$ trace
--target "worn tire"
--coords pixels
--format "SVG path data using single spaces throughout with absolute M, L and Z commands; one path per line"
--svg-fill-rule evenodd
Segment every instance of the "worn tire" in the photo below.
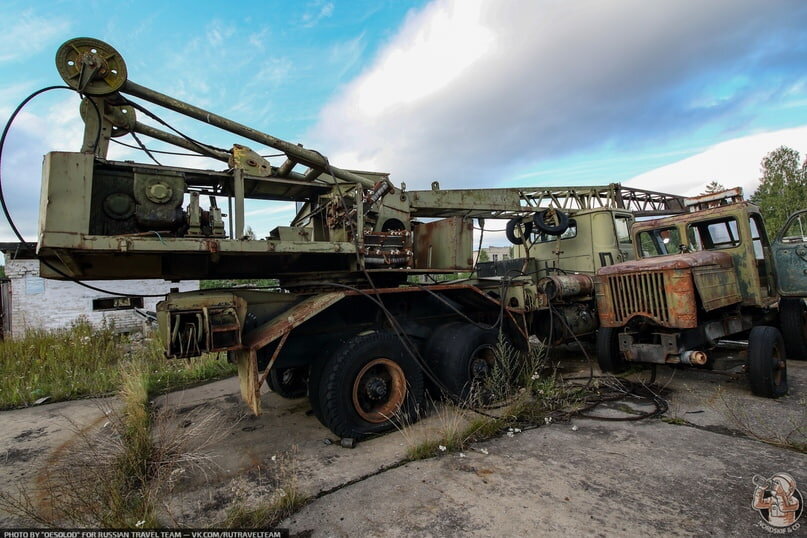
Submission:
M 322 373 L 326 363 L 332 358 L 334 351 L 336 345 L 341 346 L 343 343 L 341 339 L 334 342 L 329 346 L 313 361 L 309 367 L 309 372 L 307 384 L 308 390 L 308 396 L 313 415 L 321 422 L 323 422 L 321 410 L 321 394 L 320 385 L 322 377 Z
M 307 394 L 308 381 L 306 368 L 302 367 L 283 368 L 273 367 L 270 371 L 267 379 L 267 383 L 270 389 L 281 397 L 288 399 L 295 399 L 303 397 Z
M 523 234 L 520 236 L 516 236 L 515 231 L 516 227 L 521 225 L 521 218 L 518 217 L 511 219 L 507 222 L 505 231 L 507 239 L 514 245 L 520 245 L 524 243 L 524 239 L 531 234 L 533 227 L 533 222 L 527 222 L 523 224 Z
M 781 327 L 788 359 L 801 360 L 807 360 L 807 306 L 802 298 L 782 298 L 780 302 L 780 319 Z
M 474 380 L 485 376 L 494 365 L 496 358 L 495 352 L 498 339 L 498 331 L 494 329 L 484 329 L 473 324 L 464 322 L 453 322 L 437 328 L 426 345 L 426 358 L 433 371 L 450 395 L 458 398 L 463 402 L 471 393 Z
M 752 328 L 749 336 L 748 357 L 748 363 L 749 381 L 753 394 L 764 397 L 777 398 L 788 392 L 784 339 L 777 328 L 769 326 L 757 326 Z
M 559 210 L 553 210 L 557 218 L 557 224 L 553 225 L 547 223 L 547 209 L 534 214 L 533 219 L 533 223 L 536 228 L 542 232 L 549 235 L 560 235 L 568 229 L 569 225 L 569 215 Z
M 317 384 L 319 395 L 318 405 L 321 422 L 339 437 L 359 438 L 393 428 L 396 424 L 390 419 L 407 423 L 415 420 L 418 411 L 424 400 L 424 386 L 422 369 L 404 349 L 396 335 L 384 331 L 353 337 L 340 347 L 322 366 Z
M 628 362 L 619 349 L 618 336 L 618 328 L 604 327 L 599 327 L 597 334 L 597 339 L 596 344 L 598 364 L 602 372 L 607 373 L 619 373 L 627 370 Z

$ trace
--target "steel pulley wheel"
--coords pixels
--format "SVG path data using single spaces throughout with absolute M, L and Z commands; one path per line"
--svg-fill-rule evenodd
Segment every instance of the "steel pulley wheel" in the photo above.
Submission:
M 421 368 L 409 354 L 405 353 L 397 336 L 391 333 L 377 332 L 351 338 L 319 366 L 316 385 L 318 400 L 311 404 L 322 423 L 339 436 L 359 438 L 393 428 L 396 422 L 413 422 L 424 399 L 423 374 Z M 315 387 L 310 384 L 310 392 Z
M 111 46 L 99 40 L 81 37 L 72 39 L 61 45 L 56 54 L 56 68 L 66 84 L 82 93 L 89 95 L 106 95 L 119 90 L 127 80 L 127 71 L 125 63 L 119 52 Z
M 784 340 L 781 333 L 777 328 L 769 326 L 755 326 L 750 332 L 748 342 L 748 367 L 749 381 L 753 394 L 764 397 L 777 398 L 786 394 L 788 390 Z
M 569 215 L 557 209 L 549 209 L 535 213 L 533 217 L 533 223 L 537 229 L 546 234 L 551 235 L 560 235 L 568 229 L 569 225 Z
M 514 245 L 520 245 L 524 243 L 525 238 L 529 237 L 532 232 L 533 227 L 533 223 L 529 221 L 524 223 L 520 217 L 516 217 L 507 221 L 506 230 L 505 230 L 507 239 Z M 518 234 L 515 232 L 518 230 Z

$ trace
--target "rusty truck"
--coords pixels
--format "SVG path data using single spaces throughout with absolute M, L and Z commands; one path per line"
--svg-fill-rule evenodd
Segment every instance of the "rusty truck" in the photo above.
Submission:
M 619 372 L 631 363 L 670 364 L 709 368 L 721 341 L 728 338 L 748 340 L 745 364 L 753 394 L 775 398 L 788 391 L 786 358 L 807 359 L 807 209 L 794 213 L 779 234 L 770 242 L 759 207 L 743 199 L 741 188 L 687 199 L 688 213 L 635 223 L 630 231 L 636 260 L 609 265 L 598 270 L 595 287 L 600 328 L 597 339 L 598 360 L 602 371 Z

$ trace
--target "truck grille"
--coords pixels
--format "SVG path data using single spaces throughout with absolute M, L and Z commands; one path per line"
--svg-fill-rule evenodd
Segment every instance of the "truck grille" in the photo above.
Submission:
M 619 323 L 625 323 L 633 314 L 642 313 L 662 323 L 668 323 L 670 319 L 668 305 L 664 283 L 664 274 L 659 271 L 620 275 L 612 275 L 608 277 L 609 288 L 614 307 L 615 321 Z

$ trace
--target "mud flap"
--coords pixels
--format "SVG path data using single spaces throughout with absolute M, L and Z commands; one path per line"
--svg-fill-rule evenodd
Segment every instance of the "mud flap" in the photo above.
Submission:
M 245 349 L 241 350 L 231 351 L 234 361 L 237 365 L 240 388 L 242 399 L 252 411 L 255 416 L 261 415 L 261 409 L 259 375 L 257 364 L 257 354 L 255 350 Z

